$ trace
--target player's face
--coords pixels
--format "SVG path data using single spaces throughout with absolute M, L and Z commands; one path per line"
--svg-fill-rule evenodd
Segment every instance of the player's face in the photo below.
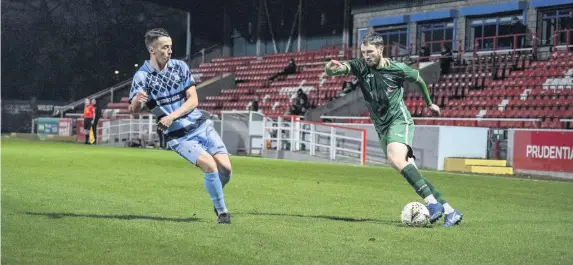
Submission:
M 379 65 L 382 58 L 382 53 L 383 47 L 370 44 L 364 45 L 366 44 L 362 44 L 361 47 L 361 52 L 369 67 L 375 67 Z
M 170 37 L 159 37 L 155 42 L 151 53 L 154 58 L 160 63 L 165 65 L 170 58 L 172 54 L 172 41 Z

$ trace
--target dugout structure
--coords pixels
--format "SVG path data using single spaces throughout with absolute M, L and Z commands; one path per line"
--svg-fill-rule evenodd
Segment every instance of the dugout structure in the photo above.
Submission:
M 220 128 L 220 135 L 230 154 L 243 155 L 260 154 L 263 146 L 263 136 L 262 129 L 264 116 L 261 112 L 247 111 L 224 111 L 221 113 Z

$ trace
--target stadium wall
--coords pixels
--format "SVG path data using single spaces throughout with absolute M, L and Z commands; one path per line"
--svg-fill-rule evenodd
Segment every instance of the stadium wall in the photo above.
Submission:
M 261 41 L 261 54 L 257 54 L 257 44 L 251 42 L 239 34 L 232 37 L 232 56 L 253 56 L 269 54 L 275 54 L 273 41 Z M 307 51 L 318 50 L 326 46 L 338 46 L 342 45 L 342 34 L 335 34 L 328 36 L 311 36 L 304 38 L 301 42 L 301 51 Z M 276 43 L 278 53 L 283 53 L 296 52 L 298 47 L 296 38 L 292 39 L 289 46 L 289 39 L 280 39 L 275 41 Z
M 25 133 L 29 133 L 32 128 L 32 121 L 34 118 L 50 116 L 53 112 L 55 106 L 59 106 L 65 104 L 65 102 L 57 101 L 33 100 L 2 100 L 1 109 L 1 133 L 8 133 L 14 132 Z
M 420 1 L 403 1 L 409 4 L 386 5 L 382 4 L 369 8 L 352 6 L 353 24 L 353 43 L 357 43 L 369 31 L 385 29 L 400 26 L 406 26 L 408 33 L 408 46 L 418 42 L 417 24 L 426 22 L 450 20 L 454 23 L 454 41 L 462 41 L 465 49 L 474 45 L 465 40 L 469 38 L 468 25 L 469 19 L 491 17 L 498 14 L 522 16 L 525 24 L 529 32 L 537 32 L 538 16 L 538 10 L 552 8 L 573 3 L 569 0 L 562 0 L 546 1 L 540 0 L 516 1 L 479 0 L 457 1 L 424 0 Z M 418 50 L 411 51 L 417 54 Z

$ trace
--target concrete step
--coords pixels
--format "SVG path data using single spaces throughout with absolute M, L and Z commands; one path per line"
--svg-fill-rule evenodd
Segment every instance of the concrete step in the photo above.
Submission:
M 509 167 L 481 166 L 469 166 L 469 172 L 472 173 L 488 174 L 501 175 L 513 175 L 513 168 Z

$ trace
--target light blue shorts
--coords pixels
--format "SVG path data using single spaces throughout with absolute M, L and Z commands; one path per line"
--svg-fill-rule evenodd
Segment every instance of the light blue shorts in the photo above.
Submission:
M 204 151 L 211 155 L 220 154 L 229 154 L 220 136 L 214 128 L 212 120 L 207 120 L 198 128 L 183 137 L 169 141 L 168 144 L 171 150 L 173 150 L 190 162 L 197 166 L 197 160 L 201 153 Z

